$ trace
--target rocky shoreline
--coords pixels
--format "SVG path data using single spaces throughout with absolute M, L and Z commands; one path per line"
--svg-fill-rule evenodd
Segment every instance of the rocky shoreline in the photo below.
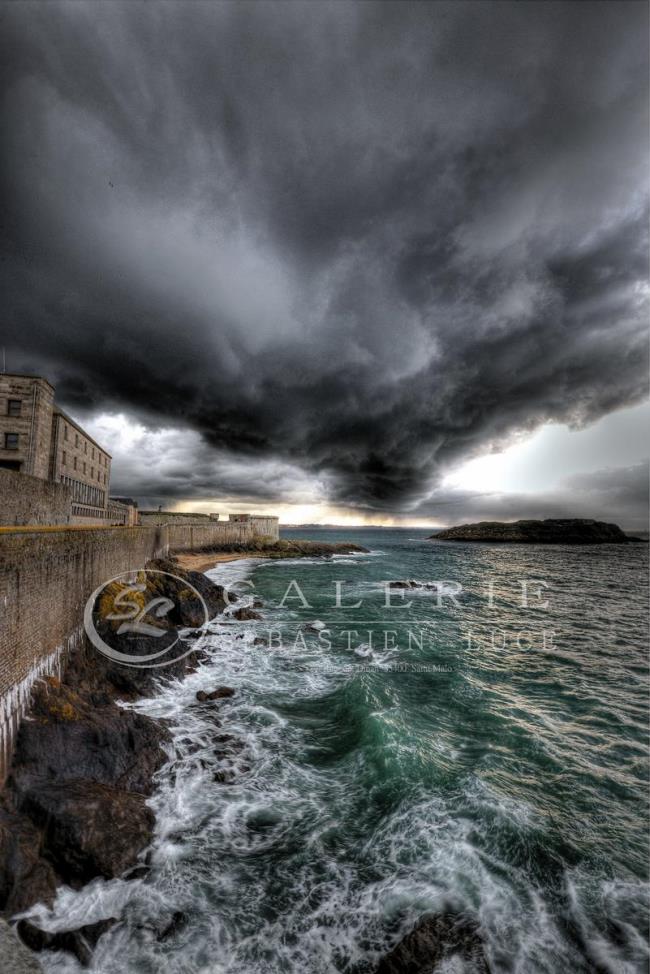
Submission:
M 37 682 L 32 693 L 31 707 L 18 732 L 10 772 L 0 798 L 0 912 L 8 920 L 39 902 L 51 906 L 60 884 L 79 889 L 94 878 L 136 877 L 147 870 L 146 851 L 152 841 L 155 819 L 146 801 L 154 789 L 154 776 L 169 759 L 170 736 L 164 724 L 117 703 L 153 694 L 160 678 L 179 678 L 195 669 L 203 656 L 199 648 L 162 670 L 126 668 L 110 661 L 86 642 L 66 661 L 61 679 L 49 677 Z M 82 964 L 87 964 L 98 938 L 118 919 L 114 918 L 73 931 L 50 935 L 27 920 L 19 920 L 16 932 L 32 950 L 50 949 L 72 951 Z M 177 576 L 177 583 L 167 578 L 166 585 L 189 583 L 202 595 L 212 618 L 226 606 L 225 590 L 198 573 L 185 571 L 174 561 L 158 560 L 146 566 Z M 192 627 L 204 621 L 193 600 L 185 600 L 175 623 L 180 627 Z
M 307 557 L 330 557 L 337 554 L 367 553 L 368 549 L 352 543 L 344 542 L 329 543 L 317 541 L 280 539 L 272 542 L 259 541 L 246 543 L 229 543 L 194 553 L 179 553 L 175 555 L 176 560 L 183 568 L 199 572 L 207 571 L 217 563 L 244 558 L 257 558 L 280 559 Z
M 9 776 L 0 797 L 0 942 L 3 947 L 3 970 L 26 974 L 40 969 L 35 956 L 43 950 L 70 952 L 86 967 L 101 936 L 122 920 L 116 915 L 75 929 L 51 933 L 21 915 L 39 902 L 50 907 L 61 884 L 78 890 L 97 877 L 130 879 L 146 875 L 156 819 L 147 801 L 155 787 L 157 773 L 170 761 L 172 742 L 165 723 L 118 704 L 155 693 L 161 677 L 180 679 L 196 669 L 204 657 L 201 649 L 193 650 L 164 670 L 122 667 L 101 655 L 87 641 L 66 661 L 61 678 L 47 677 L 34 686 L 30 710 L 20 726 Z M 441 961 L 458 954 L 472 962 L 478 972 L 488 972 L 479 928 L 474 920 L 451 912 L 423 917 L 380 962 L 374 974 L 425 974 Z M 146 567 L 177 577 L 164 583 L 187 593 L 186 582 L 200 593 L 212 619 L 238 598 L 196 571 L 186 570 L 174 559 L 149 562 Z M 186 597 L 171 623 L 186 630 L 204 622 L 196 599 Z M 219 702 L 237 692 L 230 686 L 214 686 L 196 692 L 197 705 L 215 708 L 216 727 Z M 152 936 L 163 942 L 184 926 L 188 917 L 176 912 L 152 927 Z M 357 546 L 298 543 L 303 554 L 361 551 Z M 244 605 L 242 618 L 261 617 Z M 297 557 L 293 542 L 291 552 L 277 557 Z

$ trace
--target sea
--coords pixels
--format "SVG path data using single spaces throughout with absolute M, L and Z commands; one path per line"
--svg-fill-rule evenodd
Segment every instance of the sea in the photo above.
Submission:
M 128 705 L 169 722 L 174 742 L 151 803 L 158 821 L 147 874 L 131 880 L 95 881 L 80 891 L 61 889 L 53 909 L 32 911 L 48 929 L 71 929 L 110 915 L 121 919 L 98 943 L 90 971 L 115 974 L 371 974 L 379 960 L 422 916 L 441 913 L 461 914 L 477 921 L 493 974 L 635 974 L 648 969 L 648 545 L 575 547 L 434 542 L 420 529 L 285 530 L 284 537 L 356 542 L 368 553 L 270 561 L 248 559 L 218 565 L 206 574 L 240 595 L 237 604 L 207 626 L 208 661 L 183 681 L 161 685 L 156 697 Z M 43 954 L 41 960 L 47 974 L 71 974 L 83 970 L 70 954 Z M 195 693 L 222 685 L 236 688 L 234 697 L 198 705 Z M 258 601 L 261 619 L 238 622 L 230 616 L 236 607 Z M 439 967 L 446 974 L 469 974 L 472 968 L 457 955 Z M 390 581 L 416 583 L 406 589 Z

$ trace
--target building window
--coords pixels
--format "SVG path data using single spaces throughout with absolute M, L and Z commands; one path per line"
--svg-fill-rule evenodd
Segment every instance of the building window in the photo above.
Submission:
M 16 450 L 19 448 L 19 433 L 5 433 L 5 449 Z
M 87 455 L 88 449 L 88 445 L 87 441 L 84 441 L 84 451 Z
M 77 434 L 75 434 L 75 447 L 79 448 L 79 435 Z
M 94 467 L 91 466 L 91 479 L 94 479 Z
M 92 451 L 92 458 L 94 461 L 95 457 L 95 449 L 93 446 Z
M 83 470 L 84 476 L 86 473 L 86 464 L 87 463 L 83 462 Z
M 77 467 L 77 459 L 76 455 L 73 459 L 73 467 L 76 471 Z
M 64 440 L 68 441 L 68 428 L 67 424 L 64 424 Z
M 14 417 L 19 417 L 21 414 L 21 407 L 22 403 L 21 400 L 9 399 L 8 402 L 7 415 Z
M 67 458 L 66 451 L 62 451 L 62 465 L 65 466 L 66 466 L 67 462 Z

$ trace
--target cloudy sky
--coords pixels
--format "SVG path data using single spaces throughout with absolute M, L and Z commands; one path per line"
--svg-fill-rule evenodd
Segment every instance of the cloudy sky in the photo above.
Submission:
M 8 370 L 44 373 L 56 386 L 59 401 L 114 453 L 113 490 L 151 504 L 225 512 L 252 508 L 281 514 L 283 520 L 442 524 L 481 517 L 577 515 L 604 517 L 634 528 L 646 522 L 648 444 L 648 5 L 643 2 L 273 2 L 29 2 L 0 4 L 3 96 L 2 234 L 3 336 Z

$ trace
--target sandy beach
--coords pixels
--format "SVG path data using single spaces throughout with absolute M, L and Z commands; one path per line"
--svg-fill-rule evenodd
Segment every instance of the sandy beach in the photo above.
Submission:
M 182 569 L 201 572 L 205 572 L 219 563 L 228 562 L 250 557 L 261 558 L 267 557 L 263 553 L 255 552 L 230 552 L 226 553 L 214 553 L 210 554 L 202 553 L 180 553 L 174 556 Z

